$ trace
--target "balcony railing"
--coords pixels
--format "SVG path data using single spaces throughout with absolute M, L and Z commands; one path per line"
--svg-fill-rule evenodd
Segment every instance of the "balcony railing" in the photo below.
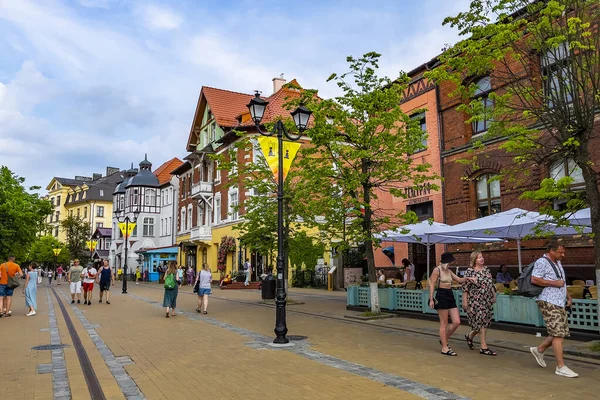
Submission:
M 200 183 L 193 184 L 191 188 L 191 196 L 193 197 L 206 196 L 211 196 L 213 193 L 213 183 L 211 182 L 198 182 Z
M 212 240 L 212 228 L 209 226 L 200 226 L 192 228 L 190 238 L 192 240 L 208 240 L 208 241 Z

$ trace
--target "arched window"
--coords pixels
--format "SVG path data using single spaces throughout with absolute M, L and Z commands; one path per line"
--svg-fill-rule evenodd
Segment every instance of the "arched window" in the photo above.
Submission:
M 187 230 L 186 227 L 186 221 L 187 223 L 186 214 L 186 208 L 184 207 L 182 207 L 180 213 L 180 232 L 184 232 Z
M 482 217 L 494 214 L 502 211 L 501 208 L 501 201 L 500 180 L 494 179 L 494 175 L 486 174 L 476 179 L 476 191 L 477 201 L 478 217 Z
M 479 79 L 476 83 L 476 89 L 474 93 L 474 98 L 479 102 L 484 114 L 490 113 L 493 108 L 493 104 L 492 100 L 488 98 L 489 93 L 492 87 L 490 77 L 488 76 Z M 484 117 L 472 122 L 472 134 L 475 135 L 483 134 L 487 131 L 492 120 L 491 116 L 485 115 Z

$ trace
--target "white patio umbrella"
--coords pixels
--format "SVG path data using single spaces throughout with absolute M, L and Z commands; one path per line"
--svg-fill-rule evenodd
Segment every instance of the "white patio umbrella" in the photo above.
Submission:
M 586 208 L 586 209 L 579 210 L 574 213 L 570 216 L 568 218 L 569 222 L 574 225 L 587 226 L 591 226 L 591 223 L 590 208 Z
M 385 242 L 418 243 L 427 246 L 427 276 L 429 276 L 430 266 L 430 245 L 435 244 L 477 243 L 481 243 L 497 241 L 501 241 L 501 239 L 486 237 L 482 238 L 478 237 L 462 237 L 440 234 L 438 232 L 451 227 L 450 225 L 426 220 L 415 224 L 406 225 L 395 230 L 391 230 L 385 231 L 375 236 Z
M 558 227 L 555 225 L 547 222 L 547 217 L 536 212 L 528 211 L 517 208 L 513 209 L 473 220 L 452 226 L 437 232 L 440 235 L 445 235 L 465 237 L 515 239 L 517 244 L 519 268 L 519 272 L 522 272 L 521 248 L 521 239 L 530 235 L 535 236 L 536 233 L 560 236 L 580 234 L 581 232 L 571 227 Z M 591 231 L 587 228 L 586 234 Z M 537 227 L 540 232 L 535 232 Z

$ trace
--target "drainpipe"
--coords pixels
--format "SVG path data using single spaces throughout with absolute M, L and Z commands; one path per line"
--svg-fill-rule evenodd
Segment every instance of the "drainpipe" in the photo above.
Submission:
M 439 87 L 436 83 L 435 86 L 436 102 L 437 107 L 438 121 L 438 145 L 440 161 L 441 193 L 442 191 L 442 213 L 443 223 L 446 223 L 445 194 L 444 171 L 444 161 L 442 156 L 444 140 L 444 131 L 443 114 L 441 109 L 440 92 Z M 444 245 L 444 251 L 447 251 L 447 245 Z

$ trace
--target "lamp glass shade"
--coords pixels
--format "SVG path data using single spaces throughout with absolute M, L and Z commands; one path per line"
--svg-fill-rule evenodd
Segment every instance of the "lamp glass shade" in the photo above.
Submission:
M 260 98 L 259 93 L 256 93 L 255 97 L 251 99 L 247 106 L 249 110 L 251 117 L 255 124 L 259 124 L 263 118 L 266 107 L 268 104 L 268 102 Z
M 295 124 L 298 130 L 302 132 L 307 129 L 308 122 L 312 112 L 302 105 L 301 104 L 298 108 L 291 113 Z

